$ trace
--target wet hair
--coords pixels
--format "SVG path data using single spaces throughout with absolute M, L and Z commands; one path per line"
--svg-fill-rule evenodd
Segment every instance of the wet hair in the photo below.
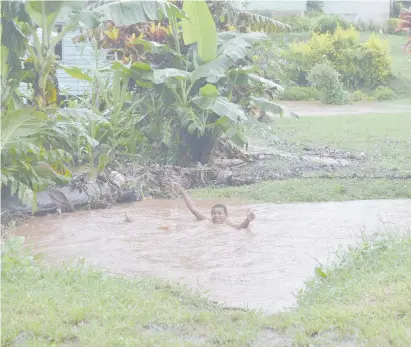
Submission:
M 217 208 L 222 208 L 225 214 L 227 215 L 228 213 L 227 207 L 225 205 L 221 204 L 217 204 L 213 206 L 212 209 Z

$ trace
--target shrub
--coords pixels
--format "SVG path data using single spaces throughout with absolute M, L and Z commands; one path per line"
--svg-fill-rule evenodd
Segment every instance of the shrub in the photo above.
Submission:
M 284 92 L 280 97 L 281 100 L 302 101 L 308 101 L 319 100 L 320 98 L 320 94 L 318 90 L 312 87 L 288 87 L 290 88 L 286 88 Z
M 292 32 L 307 32 L 312 31 L 312 30 L 316 23 L 316 17 L 291 15 L 286 17 L 281 18 L 281 21 L 291 26 L 292 30 Z
M 349 88 L 374 87 L 381 84 L 385 84 L 391 74 L 391 58 L 389 52 L 388 42 L 382 40 L 373 33 L 365 43 L 360 43 L 360 37 L 359 32 L 352 27 L 345 29 L 338 27 L 333 34 L 328 33 L 324 34 L 313 33 L 311 39 L 306 42 L 299 41 L 295 41 L 284 55 L 288 63 L 285 67 L 285 71 L 288 77 L 299 85 L 304 82 L 309 71 L 318 63 L 328 61 L 341 76 L 341 81 Z
M 391 18 L 387 21 L 386 26 L 386 32 L 391 34 L 395 34 L 395 30 L 397 27 L 402 21 L 400 18 Z
M 394 91 L 388 87 L 380 86 L 375 90 L 374 95 L 375 99 L 379 101 L 390 100 L 394 99 L 396 95 Z
M 320 90 L 321 93 L 320 98 L 323 103 L 328 104 L 346 104 L 348 101 L 348 96 L 346 91 L 344 90 L 343 85 L 339 79 L 340 75 L 328 62 L 325 63 L 317 64 L 311 69 L 307 78 L 312 85 Z
M 313 31 L 317 33 L 321 33 L 323 34 L 328 33 L 332 34 L 336 31 L 338 27 L 343 27 L 341 28 L 345 29 L 349 28 L 350 24 L 345 20 L 334 15 L 322 15 L 317 18 L 315 26 L 313 27 Z
M 349 100 L 352 102 L 356 102 L 360 101 L 367 100 L 369 99 L 368 95 L 359 90 L 356 90 L 356 91 L 350 94 L 349 96 Z
M 360 67 L 362 74 L 358 76 L 361 83 L 362 83 L 366 86 L 374 87 L 381 84 L 385 83 L 391 75 L 391 58 L 389 50 L 389 45 L 387 40 L 383 41 L 378 36 L 373 33 L 367 41 L 361 45 L 360 56 Z

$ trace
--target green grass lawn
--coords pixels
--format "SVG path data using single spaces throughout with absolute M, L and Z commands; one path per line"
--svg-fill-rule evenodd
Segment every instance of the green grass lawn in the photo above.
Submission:
M 333 149 L 339 149 L 357 154 L 364 152 L 365 160 L 360 163 L 361 167 L 350 170 L 344 169 L 344 174 L 364 173 L 371 174 L 384 174 L 393 172 L 405 176 L 411 174 L 411 114 L 395 114 L 389 115 L 383 114 L 365 115 L 318 117 L 303 117 L 299 120 L 279 119 L 273 125 L 275 135 L 288 141 L 290 151 L 299 150 L 303 147 L 320 148 L 326 146 Z M 284 203 L 289 202 L 338 201 L 362 199 L 382 199 L 411 198 L 411 179 L 353 179 L 321 178 L 315 177 L 303 179 L 298 178 L 273 181 L 267 181 L 247 186 L 197 189 L 191 192 L 195 198 L 230 198 L 259 201 Z M 332 173 L 338 177 L 338 170 Z
M 319 271 L 320 275 L 307 283 L 307 287 L 298 300 L 299 306 L 298 311 L 277 315 L 267 319 L 272 321 L 271 326 L 292 336 L 296 345 L 307 346 L 409 346 L 411 339 L 411 273 L 409 269 L 411 265 L 411 238 L 409 233 L 404 236 L 394 234 L 374 241 L 366 240 L 354 248 L 337 252 L 341 260 L 328 269 Z
M 341 262 L 318 272 L 321 276 L 311 279 L 298 296 L 299 309 L 275 315 L 264 315 L 258 312 L 224 309 L 181 287 L 156 279 L 133 279 L 109 276 L 81 264 L 62 267 L 46 267 L 15 251 L 2 253 L 2 284 L 1 291 L 2 307 L 1 338 L 2 346 L 22 345 L 27 346 L 229 346 L 276 346 L 286 342 L 298 346 L 338 346 L 342 343 L 373 346 L 407 346 L 411 339 L 411 236 L 392 237 L 377 241 L 366 241 L 355 248 L 340 254 Z
M 273 203 L 312 202 L 331 201 L 367 200 L 374 199 L 411 199 L 411 180 L 395 180 L 381 179 L 367 180 L 312 178 L 306 179 L 289 179 L 278 181 L 266 181 L 257 183 L 249 186 L 195 189 L 189 192 L 194 198 L 229 199 L 234 199 L 244 201 L 266 202 Z
M 376 169 L 388 169 L 411 170 L 411 109 L 409 114 L 374 114 L 321 117 L 303 117 L 297 121 L 288 119 L 279 119 L 273 126 L 275 135 L 287 140 L 291 144 L 301 144 L 316 147 L 327 146 L 357 153 L 364 152 L 366 156 L 366 165 Z

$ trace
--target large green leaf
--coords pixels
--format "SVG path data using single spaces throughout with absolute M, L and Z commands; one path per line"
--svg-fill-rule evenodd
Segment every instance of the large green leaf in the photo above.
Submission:
M 224 77 L 228 69 L 237 61 L 246 57 L 248 48 L 249 48 L 256 42 L 262 40 L 267 39 L 266 35 L 262 33 L 251 33 L 247 34 L 236 34 L 235 36 L 231 35 L 228 37 L 233 37 L 224 42 L 217 51 L 217 58 L 196 68 L 192 73 L 192 78 L 194 81 L 207 76 L 207 81 L 211 83 L 216 83 L 220 78 Z
M 230 57 L 233 61 L 237 61 L 244 58 L 246 56 L 248 48 L 249 48 L 256 42 L 264 40 L 268 40 L 268 36 L 263 33 L 247 33 L 245 34 L 241 34 L 227 41 L 220 46 L 217 52 L 217 55 L 224 54 Z
M 255 74 L 242 74 L 238 75 L 235 83 L 238 84 L 246 84 L 254 86 L 263 86 L 266 90 L 273 89 L 281 93 L 284 91 L 284 88 L 280 85 L 272 81 L 262 77 Z
M 262 30 L 267 32 L 290 31 L 291 27 L 288 25 L 281 22 L 275 20 L 269 17 L 262 16 L 255 13 L 239 10 L 234 3 L 227 2 L 226 10 L 222 14 L 221 16 L 224 17 L 224 22 L 231 24 L 235 26 L 251 27 L 255 30 L 258 31 Z
M 139 23 L 143 23 L 155 20 L 159 20 L 170 15 L 177 17 L 183 17 L 183 13 L 174 5 L 168 2 L 156 0 L 158 1 L 119 1 L 104 3 L 105 4 L 98 3 L 92 7 L 93 11 L 100 13 L 104 18 L 102 19 L 113 21 L 118 26 L 130 25 Z
M 241 120 L 246 120 L 247 118 L 242 108 L 238 105 L 230 102 L 227 98 L 219 96 L 220 97 L 215 97 L 197 96 L 192 99 L 195 104 L 200 108 L 204 110 L 211 110 L 215 113 L 221 117 L 228 117 L 233 121 L 237 122 Z
M 124 76 L 122 77 L 131 78 L 139 85 L 146 88 L 152 88 L 152 82 L 154 81 L 154 77 L 153 70 L 150 65 L 145 63 L 139 62 L 133 62 L 135 63 L 125 65 L 118 61 L 112 62 L 112 70 L 120 70 Z
M 25 7 L 26 11 L 30 16 L 31 20 L 41 28 L 44 30 L 50 30 L 52 26 L 55 22 L 65 4 L 65 1 L 56 1 L 34 0 L 29 0 L 25 2 Z
M 201 88 L 200 87 L 200 91 L 199 91 L 201 96 L 210 97 L 217 97 L 218 95 L 218 90 L 215 86 L 211 84 L 208 84 Z
M 39 132 L 45 125 L 47 121 L 47 117 L 45 113 L 37 111 L 33 108 L 25 109 L 14 111 L 6 111 L 1 112 L 1 151 L 19 141 L 19 138 L 31 136 Z
M 253 104 L 259 108 L 264 111 L 273 113 L 282 116 L 280 117 L 287 116 L 294 118 L 299 118 L 299 116 L 285 107 L 281 105 L 272 102 L 264 98 L 258 97 L 252 97 L 250 98 Z
M 86 120 L 91 121 L 106 122 L 106 119 L 94 113 L 89 109 L 85 108 L 63 108 L 55 110 L 57 113 L 64 117 L 71 118 L 78 120 Z
M 220 78 L 224 77 L 227 70 L 233 65 L 234 61 L 226 55 L 221 55 L 212 61 L 205 64 L 201 65 L 193 71 L 191 73 L 193 81 L 195 81 L 201 78 L 207 77 L 207 81 L 211 83 L 217 82 Z
M 68 67 L 60 64 L 59 67 L 60 67 L 70 76 L 80 80 L 84 80 L 90 82 L 94 81 L 93 80 L 93 78 L 85 73 L 80 68 L 73 66 Z
M 204 61 L 210 61 L 216 57 L 217 45 L 217 32 L 215 24 L 207 4 L 204 0 L 199 0 L 195 1 L 183 1 L 183 10 L 187 15 L 189 19 L 182 19 L 181 24 L 183 32 L 183 37 L 185 45 L 196 43 L 198 44 L 198 53 L 200 58 Z
M 185 79 L 189 77 L 190 73 L 183 70 L 181 70 L 173 68 L 168 68 L 164 69 L 159 69 L 153 70 L 154 79 L 154 83 L 157 84 L 161 84 L 166 82 L 171 78 L 181 79 Z

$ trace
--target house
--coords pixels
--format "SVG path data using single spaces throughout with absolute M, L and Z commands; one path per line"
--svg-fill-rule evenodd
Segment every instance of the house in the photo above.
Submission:
M 74 66 L 84 71 L 95 67 L 97 63 L 102 64 L 106 59 L 101 57 L 101 52 L 95 52 L 91 43 L 75 44 L 72 39 L 81 33 L 78 29 L 67 33 L 56 47 L 55 52 L 60 58 L 59 63 L 65 66 Z M 66 93 L 78 96 L 83 94 L 90 89 L 90 83 L 84 80 L 80 80 L 72 77 L 65 72 L 62 68 L 57 68 L 56 73 L 61 93 L 68 92 Z

